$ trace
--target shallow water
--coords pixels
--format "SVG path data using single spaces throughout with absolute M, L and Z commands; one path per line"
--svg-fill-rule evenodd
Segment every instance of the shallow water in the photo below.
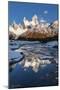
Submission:
M 9 63 L 11 60 L 11 64 L 13 61 L 13 65 L 12 63 L 9 67 L 9 88 L 24 87 L 40 86 L 46 86 L 57 85 L 58 83 L 58 43 L 57 41 L 53 41 L 45 43 L 41 43 L 40 41 L 17 41 L 11 40 L 13 41 L 9 41 Z M 26 60 L 27 59 L 29 58 L 30 60 L 32 57 L 36 57 L 40 59 L 41 61 L 46 60 L 48 60 L 52 63 L 44 65 L 40 65 L 40 67 L 38 67 L 38 71 L 36 72 L 31 68 L 33 67 L 28 66 L 30 67 L 24 67 L 24 65 L 21 65 L 21 61 L 23 61 L 23 64 Z M 16 61 L 19 61 L 15 63 L 14 62 Z M 24 58 L 22 59 L 21 59 L 22 57 Z M 22 60 L 24 59 L 25 61 Z M 22 56 L 26 56 L 24 57 Z

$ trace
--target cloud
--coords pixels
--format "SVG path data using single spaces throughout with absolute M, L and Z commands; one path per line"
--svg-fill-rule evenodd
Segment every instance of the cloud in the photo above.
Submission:
M 42 17 L 40 20 L 41 23 L 45 23 L 46 21 L 46 19 L 45 21 Z
M 48 11 L 46 10 L 45 9 L 44 14 L 48 14 Z

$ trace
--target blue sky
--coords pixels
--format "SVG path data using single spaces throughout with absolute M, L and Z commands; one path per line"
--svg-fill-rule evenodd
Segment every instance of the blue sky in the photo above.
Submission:
M 9 24 L 11 24 L 15 19 L 16 23 L 24 22 L 23 21 L 24 16 L 25 17 L 30 20 L 31 20 L 32 16 L 35 14 L 41 19 L 43 19 L 47 21 L 47 22 L 51 22 L 57 19 L 58 19 L 58 5 L 54 4 L 44 4 L 38 3 L 40 4 L 32 3 L 27 3 L 17 2 L 13 2 L 9 1 L 8 4 L 8 16 Z

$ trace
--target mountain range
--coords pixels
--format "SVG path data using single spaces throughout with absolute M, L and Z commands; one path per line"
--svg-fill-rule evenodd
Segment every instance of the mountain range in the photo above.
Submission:
M 37 16 L 38 15 L 34 15 L 31 20 L 31 21 L 25 18 L 27 17 L 24 17 L 23 19 L 23 23 L 22 24 L 18 23 L 20 24 L 16 24 L 15 20 L 10 26 L 9 24 L 9 39 L 16 39 L 17 41 L 17 39 L 21 40 L 19 39 L 32 40 L 44 40 L 53 39 L 57 39 L 58 37 L 59 21 L 57 20 L 51 22 L 53 23 L 49 23 L 42 19 L 41 21 Z

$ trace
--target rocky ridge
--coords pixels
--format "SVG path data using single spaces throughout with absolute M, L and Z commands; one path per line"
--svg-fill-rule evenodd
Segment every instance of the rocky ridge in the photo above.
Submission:
M 30 21 L 27 19 L 25 18 L 27 17 L 24 17 L 23 22 L 23 24 L 16 24 L 15 20 L 12 25 L 9 25 L 9 38 L 12 39 L 22 39 L 33 40 L 37 40 L 35 39 L 39 40 L 42 40 L 51 38 L 55 38 L 59 36 L 58 35 L 59 24 L 58 20 L 53 21 L 51 24 L 48 23 L 43 20 L 42 21 L 38 19 L 40 18 L 37 17 L 37 15 L 35 15 L 31 18 L 33 19 Z

